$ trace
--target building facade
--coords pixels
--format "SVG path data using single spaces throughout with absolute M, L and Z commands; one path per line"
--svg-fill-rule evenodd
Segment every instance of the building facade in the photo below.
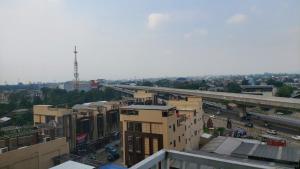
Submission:
M 186 97 L 188 98 L 177 100 L 171 100 L 167 101 L 167 105 L 176 107 L 177 113 L 185 119 L 183 123 L 185 130 L 185 149 L 188 150 L 198 149 L 199 147 L 200 137 L 203 132 L 203 117 L 202 102 L 202 98 L 198 97 Z
M 171 106 L 142 105 L 130 105 L 132 106 L 121 107 L 120 112 L 120 117 L 124 152 L 123 156 L 125 165 L 129 166 L 133 165 L 161 149 L 171 149 L 183 151 L 185 148 L 185 135 L 184 116 L 179 115 L 175 107 Z
M 47 169 L 55 165 L 55 161 L 54 159 L 69 153 L 69 146 L 65 138 L 58 138 L 54 140 L 53 140 L 24 147 L 23 147 L 10 151 L 0 154 L 0 169 L 22 169 L 26 168 L 31 169 Z
M 134 95 L 135 103 L 137 104 L 148 105 L 157 104 L 157 96 L 153 93 L 148 91 L 142 90 L 136 90 L 138 91 L 134 92 L 133 97 Z
M 112 101 L 108 102 L 104 101 L 99 101 L 97 102 L 86 103 L 82 104 L 78 104 L 72 107 L 72 109 L 66 108 L 55 108 L 50 105 L 35 105 L 33 109 L 34 115 L 34 123 L 36 127 L 52 127 L 56 129 L 55 135 L 60 136 L 65 136 L 70 145 L 71 151 L 84 148 L 88 145 L 94 144 L 96 147 L 98 142 L 100 145 L 103 139 L 105 142 L 109 142 L 110 138 L 119 131 L 119 101 Z

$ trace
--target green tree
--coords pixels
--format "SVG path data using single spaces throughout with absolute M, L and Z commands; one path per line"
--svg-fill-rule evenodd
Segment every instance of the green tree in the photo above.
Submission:
M 277 96 L 282 97 L 290 97 L 294 90 L 295 89 L 291 86 L 287 85 L 283 85 L 282 87 L 278 88 L 278 90 L 276 94 Z
M 245 77 L 242 81 L 242 85 L 249 85 L 249 82 Z
M 271 78 L 269 79 L 265 82 L 269 85 L 272 85 L 276 87 L 282 87 L 283 86 L 283 82 L 277 81 Z
M 241 89 L 240 85 L 235 82 L 231 82 L 227 84 L 226 89 L 227 92 L 236 93 L 241 93 Z

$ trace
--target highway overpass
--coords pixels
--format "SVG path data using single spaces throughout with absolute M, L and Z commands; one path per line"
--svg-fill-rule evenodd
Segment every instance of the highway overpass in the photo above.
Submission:
M 153 92 L 175 94 L 189 96 L 198 96 L 203 98 L 217 100 L 221 100 L 238 103 L 238 104 L 249 105 L 254 105 L 267 106 L 280 108 L 284 108 L 296 110 L 300 110 L 300 99 L 289 98 L 275 97 L 270 97 L 257 95 L 241 94 L 234 93 L 218 92 L 195 90 L 180 89 L 161 87 L 136 86 L 126 85 L 105 85 L 106 87 L 110 87 L 122 92 L 123 91 L 129 94 L 129 90 L 145 90 Z

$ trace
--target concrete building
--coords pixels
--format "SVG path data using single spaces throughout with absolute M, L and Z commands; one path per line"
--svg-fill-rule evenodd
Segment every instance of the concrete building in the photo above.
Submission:
M 184 150 L 184 127 L 181 123 L 179 118 L 176 113 L 176 108 L 169 106 L 140 105 L 130 105 L 132 106 L 121 107 L 120 117 L 122 132 L 122 139 L 124 150 L 124 161 L 126 166 L 131 166 L 163 148 L 180 150 Z
M 50 105 L 35 105 L 33 109 L 34 117 L 34 123 L 36 127 L 54 127 L 56 132 L 55 134 L 61 136 L 65 136 L 70 145 L 71 152 L 77 150 L 92 144 L 97 146 L 97 143 L 102 144 L 102 141 L 109 142 L 110 138 L 114 136 L 119 130 L 119 101 L 113 102 L 100 101 L 96 102 L 80 104 L 75 105 L 72 109 L 68 108 L 56 108 Z
M 149 92 L 145 90 L 136 90 L 138 91 L 134 92 L 133 96 L 135 100 L 135 103 L 138 104 L 147 105 L 156 104 L 157 102 L 157 98 L 155 94 L 151 92 Z
M 8 92 L 0 92 L 0 103 L 4 104 L 8 104 L 9 103 L 9 99 L 10 93 Z
M 185 128 L 185 135 L 186 143 L 185 147 L 188 151 L 189 148 L 190 150 L 199 148 L 200 136 L 203 132 L 203 122 L 202 115 L 203 117 L 202 102 L 202 98 L 196 97 L 188 97 L 184 100 L 171 100 L 167 101 L 167 105 L 176 107 L 176 109 L 179 115 L 183 115 L 185 120 L 184 122 Z
M 68 143 L 67 143 L 65 138 L 59 138 L 45 142 L 32 145 L 23 147 L 10 151 L 4 153 L 0 153 L 0 169 L 22 169 L 26 168 L 31 169 L 47 169 L 55 165 L 54 159 L 69 153 L 69 148 Z

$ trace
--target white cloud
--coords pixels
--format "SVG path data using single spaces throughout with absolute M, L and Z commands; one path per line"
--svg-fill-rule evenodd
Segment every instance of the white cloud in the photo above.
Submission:
M 197 29 L 195 30 L 184 34 L 184 38 L 187 39 L 189 39 L 193 37 L 204 36 L 206 36 L 208 33 L 209 32 L 205 29 Z
M 147 24 L 149 29 L 154 30 L 158 28 L 160 26 L 166 22 L 170 19 L 170 16 L 168 14 L 158 13 L 151 13 L 148 17 L 148 24 Z
M 228 19 L 227 20 L 226 22 L 229 24 L 238 24 L 243 23 L 247 20 L 247 16 L 243 14 L 236 14 L 232 16 Z

